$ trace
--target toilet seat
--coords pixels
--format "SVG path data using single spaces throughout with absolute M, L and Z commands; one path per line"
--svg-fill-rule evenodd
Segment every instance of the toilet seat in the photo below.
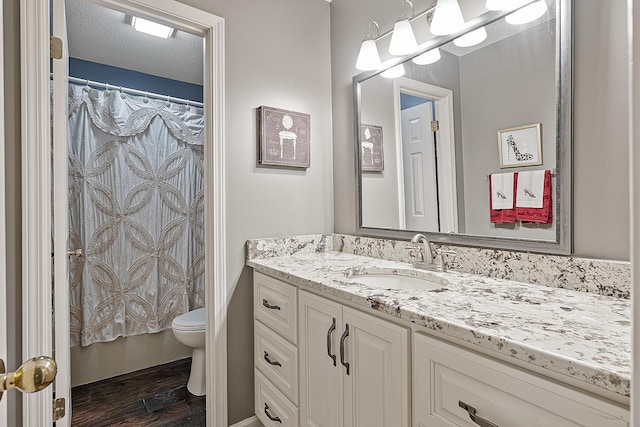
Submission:
M 186 331 L 197 331 L 206 329 L 206 315 L 205 308 L 201 308 L 196 310 L 190 311 L 179 316 L 174 319 L 172 323 L 172 328 L 177 330 Z

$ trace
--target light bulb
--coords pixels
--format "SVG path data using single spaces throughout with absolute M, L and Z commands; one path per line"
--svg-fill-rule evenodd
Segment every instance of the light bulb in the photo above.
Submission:
M 486 9 L 494 11 L 498 11 L 505 10 L 509 8 L 509 1 L 507 0 L 486 0 L 486 4 L 485 5 Z
M 541 17 L 546 13 L 547 9 L 547 5 L 545 0 L 540 0 L 524 7 L 509 15 L 505 18 L 506 22 L 513 25 L 518 25 L 528 23 L 533 21 Z
M 403 64 L 399 64 L 399 65 L 392 67 L 381 73 L 381 76 L 385 78 L 395 78 L 403 76 L 405 74 L 405 70 Z
M 461 47 L 468 47 L 476 45 L 484 41 L 487 37 L 487 33 L 484 27 L 482 27 L 477 29 L 455 39 L 453 42 L 456 46 Z
M 438 0 L 430 27 L 430 32 L 434 35 L 447 35 L 457 31 L 464 26 L 464 19 L 457 0 Z
M 413 62 L 418 65 L 426 65 L 431 64 L 437 62 L 441 58 L 441 54 L 439 48 L 434 48 L 412 59 Z
M 381 67 L 381 61 L 375 40 L 369 38 L 364 40 L 363 41 L 360 48 L 356 63 L 356 69 L 363 71 L 368 71 L 378 69 Z
M 405 17 L 401 17 L 395 24 L 393 30 L 389 46 L 389 53 L 392 55 L 400 56 L 412 53 L 417 50 L 417 42 L 409 20 Z

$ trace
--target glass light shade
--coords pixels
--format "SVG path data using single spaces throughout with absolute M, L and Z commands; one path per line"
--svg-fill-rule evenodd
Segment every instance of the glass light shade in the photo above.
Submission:
M 399 64 L 399 65 L 393 67 L 381 73 L 380 75 L 385 78 L 395 78 L 403 76 L 405 74 L 405 70 L 403 64 Z
M 356 69 L 363 71 L 368 71 L 377 69 L 381 67 L 381 61 L 375 40 L 371 39 L 365 39 L 362 43 L 360 49 L 357 59 L 356 64 Z
M 468 47 L 476 45 L 484 41 L 487 37 L 487 33 L 484 27 L 481 27 L 462 36 L 457 38 L 453 42 L 456 46 L 461 47 Z
M 406 17 L 397 21 L 394 26 L 389 46 L 389 52 L 391 55 L 402 56 L 416 51 L 418 46 L 414 33 L 409 21 Z
M 429 31 L 434 35 L 447 35 L 457 31 L 464 25 L 464 19 L 457 0 L 438 0 Z
M 505 18 L 506 22 L 513 25 L 518 25 L 527 23 L 535 20 L 543 16 L 547 11 L 547 5 L 545 0 L 539 0 L 529 5 L 524 7 L 509 15 Z
M 412 59 L 415 64 L 422 65 L 426 65 L 434 63 L 438 61 L 441 57 L 439 48 L 435 48 L 428 51 Z
M 485 5 L 486 9 L 494 11 L 499 11 L 507 9 L 508 5 L 508 1 L 506 0 L 486 0 L 486 1 Z
M 173 35 L 174 29 L 170 27 L 160 24 L 141 18 L 135 17 L 135 15 L 132 19 L 131 24 L 137 31 L 152 35 L 158 37 L 166 39 Z

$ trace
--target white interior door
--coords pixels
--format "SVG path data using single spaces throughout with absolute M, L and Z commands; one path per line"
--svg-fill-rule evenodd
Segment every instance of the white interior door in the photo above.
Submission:
M 431 101 L 402 110 L 401 114 L 402 130 L 402 143 L 406 225 L 407 230 L 431 231 L 435 232 L 439 231 L 438 202 L 435 153 L 435 141 L 434 134 L 431 130 L 431 122 L 433 118 L 433 107 Z
M 54 263 L 53 268 L 54 290 L 54 357 L 58 366 L 58 372 L 54 386 L 56 399 L 64 399 L 65 411 L 66 415 L 55 423 L 58 427 L 71 426 L 71 389 L 69 315 L 69 286 L 67 246 L 69 233 L 67 216 L 68 208 L 67 143 L 68 55 L 64 0 L 53 0 L 51 13 L 53 26 L 52 35 L 62 41 L 62 58 L 53 60 L 53 83 L 52 118 L 53 122 L 52 143 L 53 190 L 52 191 L 53 215 L 52 222 Z

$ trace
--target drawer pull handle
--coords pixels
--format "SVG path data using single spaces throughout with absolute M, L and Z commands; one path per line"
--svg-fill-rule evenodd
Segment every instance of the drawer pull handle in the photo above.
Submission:
M 281 310 L 281 308 L 279 306 L 275 305 L 270 305 L 267 299 L 263 299 L 262 301 L 262 305 L 267 308 L 269 309 L 276 310 Z
M 275 362 L 270 359 L 267 351 L 264 351 L 264 353 L 263 357 L 265 361 L 271 365 L 277 366 L 281 367 L 282 366 L 280 362 L 276 361 Z
M 341 363 L 346 369 L 346 374 L 349 375 L 350 373 L 350 364 L 347 362 L 345 362 L 345 341 L 346 339 L 349 335 L 349 326 L 350 325 L 346 324 L 345 330 L 341 337 L 340 344 L 340 355 Z
M 332 324 L 328 330 L 327 333 L 327 351 L 328 355 L 333 361 L 333 367 L 337 366 L 336 358 L 336 354 L 332 354 L 332 334 L 333 332 L 336 328 L 336 320 L 334 317 L 333 320 Z
M 459 400 L 459 407 L 467 411 L 469 417 L 473 422 L 482 427 L 498 427 L 497 425 L 491 422 L 476 415 L 476 409 L 473 407 Z
M 281 423 L 282 423 L 281 419 L 280 418 L 276 416 L 272 416 L 269 412 L 269 408 L 266 402 L 265 403 L 264 408 L 264 412 L 271 421 L 275 421 Z

